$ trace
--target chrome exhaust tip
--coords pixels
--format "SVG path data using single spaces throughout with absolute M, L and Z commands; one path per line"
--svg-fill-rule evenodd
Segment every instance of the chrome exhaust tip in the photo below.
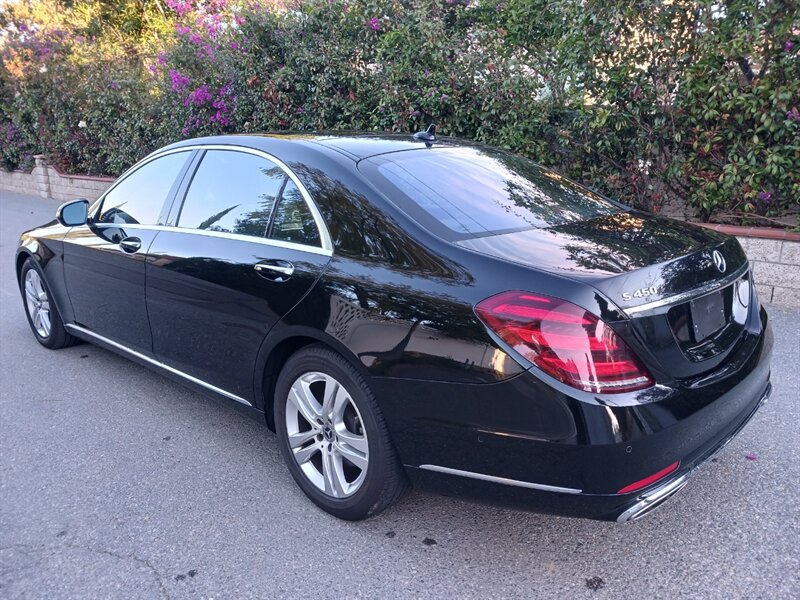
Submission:
M 687 473 L 673 480 L 650 491 L 643 495 L 640 500 L 620 514 L 617 518 L 617 523 L 625 523 L 635 521 L 648 514 L 667 500 L 673 495 L 682 489 L 687 483 L 689 474 Z

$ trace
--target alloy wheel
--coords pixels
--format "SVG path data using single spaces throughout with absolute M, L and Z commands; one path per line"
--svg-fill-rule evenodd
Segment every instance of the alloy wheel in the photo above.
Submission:
M 303 374 L 294 381 L 289 391 L 285 415 L 288 440 L 292 455 L 307 479 L 323 493 L 334 498 L 345 498 L 354 494 L 363 484 L 369 464 L 368 440 L 359 411 L 345 387 L 332 376 L 316 371 Z
M 41 338 L 46 338 L 50 335 L 51 327 L 51 319 L 49 298 L 40 275 L 35 269 L 29 269 L 25 275 L 24 287 L 26 306 L 35 330 Z

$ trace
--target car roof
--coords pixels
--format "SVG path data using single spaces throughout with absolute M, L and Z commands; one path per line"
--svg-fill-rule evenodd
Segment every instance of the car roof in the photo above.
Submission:
M 351 159 L 355 162 L 374 156 L 395 152 L 426 148 L 425 142 L 414 139 L 412 134 L 395 134 L 368 132 L 314 132 L 302 133 L 277 132 L 273 133 L 255 133 L 212 136 L 188 139 L 173 144 L 163 149 L 170 149 L 190 145 L 227 145 L 247 147 L 271 153 L 278 153 L 282 147 L 293 146 L 295 150 L 299 145 L 326 154 L 333 152 Z M 439 136 L 433 144 L 439 146 L 460 147 L 477 145 L 472 142 Z

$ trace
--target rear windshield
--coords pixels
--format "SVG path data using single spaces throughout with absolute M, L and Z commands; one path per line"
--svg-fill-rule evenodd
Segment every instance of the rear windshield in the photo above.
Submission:
M 525 159 L 505 152 L 481 148 L 449 148 L 436 147 L 373 157 L 362 164 L 362 169 L 392 201 L 424 227 L 447 240 L 457 240 L 535 228 L 544 228 L 622 212 L 620 206 L 572 182 Z

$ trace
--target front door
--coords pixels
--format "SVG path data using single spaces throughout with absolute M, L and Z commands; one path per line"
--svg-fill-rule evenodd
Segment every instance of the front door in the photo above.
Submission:
M 158 234 L 158 226 L 171 192 L 187 164 L 191 151 L 183 151 L 165 155 L 146 162 L 125 176 L 103 197 L 89 224 L 71 229 L 64 238 L 64 265 L 66 284 L 77 325 L 148 356 L 152 356 L 152 341 L 145 303 L 145 259 L 147 251 Z

